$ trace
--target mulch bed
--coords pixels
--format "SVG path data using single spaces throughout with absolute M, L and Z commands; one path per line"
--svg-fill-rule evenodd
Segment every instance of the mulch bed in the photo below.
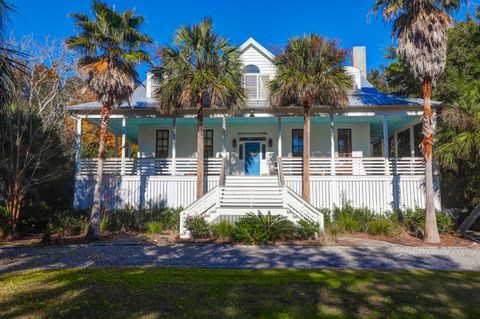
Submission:
M 352 234 L 343 234 L 336 238 L 323 238 L 316 240 L 298 240 L 278 241 L 272 245 L 331 246 L 368 246 L 381 245 L 383 241 L 385 243 L 416 247 L 428 246 L 449 247 L 466 247 L 476 245 L 476 242 L 467 238 L 460 237 L 452 233 L 441 234 L 441 244 L 425 244 L 422 239 L 413 236 L 407 233 L 403 233 L 395 237 L 389 237 L 381 235 L 371 235 L 367 233 L 356 233 Z M 206 238 L 207 239 L 178 239 L 176 232 L 167 232 L 163 234 L 152 234 L 137 232 L 112 232 L 102 236 L 102 243 L 116 243 L 120 242 L 129 243 L 168 244 L 182 243 L 189 244 L 238 244 L 231 241 Z M 5 244 L 12 245 L 25 245 L 29 246 L 40 245 L 58 245 L 87 244 L 92 242 L 84 239 L 83 235 L 63 237 L 54 234 L 50 243 L 41 243 L 42 235 L 27 235 L 22 238 L 7 242 L 0 242 L 0 247 Z

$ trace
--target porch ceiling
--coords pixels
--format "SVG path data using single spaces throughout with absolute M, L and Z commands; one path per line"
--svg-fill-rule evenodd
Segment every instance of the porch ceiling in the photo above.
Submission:
M 366 123 L 370 123 L 370 133 L 372 142 L 375 142 L 383 138 L 383 116 L 337 116 L 334 121 L 336 125 L 343 124 Z M 173 118 L 127 118 L 127 127 L 126 134 L 128 139 L 134 143 L 138 143 L 138 137 L 139 127 L 144 125 L 148 126 L 173 125 Z M 278 121 L 277 117 L 260 117 L 233 117 L 227 118 L 227 131 L 229 124 L 262 125 L 277 125 Z M 396 132 L 412 124 L 416 123 L 420 120 L 420 116 L 388 116 L 387 119 L 389 133 Z M 114 118 L 110 120 L 109 130 L 114 134 L 120 136 L 122 131 L 122 119 L 118 118 Z M 303 125 L 303 118 L 299 117 L 282 117 L 282 124 L 290 124 Z M 327 125 L 329 122 L 329 117 L 325 116 L 312 116 L 312 125 L 319 124 L 323 124 Z M 195 118 L 177 118 L 177 126 L 190 125 L 196 125 Z M 222 118 L 205 118 L 205 125 L 222 125 Z M 90 119 L 86 121 L 99 127 L 99 119 Z

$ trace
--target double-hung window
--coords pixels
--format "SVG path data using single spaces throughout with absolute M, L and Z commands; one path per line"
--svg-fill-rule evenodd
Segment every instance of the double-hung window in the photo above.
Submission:
M 156 133 L 156 143 L 155 156 L 158 158 L 166 158 L 168 157 L 169 145 L 169 131 L 167 130 L 157 130 Z
M 213 130 L 209 129 L 208 129 L 204 131 L 204 157 L 207 158 L 212 158 L 214 157 L 213 152 L 214 154 L 213 143 Z
M 351 129 L 338 129 L 338 155 L 341 157 L 351 157 L 352 155 L 352 134 Z

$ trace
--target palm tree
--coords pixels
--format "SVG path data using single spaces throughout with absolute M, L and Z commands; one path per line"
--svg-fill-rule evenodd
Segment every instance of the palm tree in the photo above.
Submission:
M 407 64 L 413 76 L 422 82 L 424 101 L 424 112 L 422 118 L 422 128 L 423 140 L 421 146 L 424 155 L 425 163 L 426 213 L 425 236 L 424 240 L 429 243 L 440 243 L 435 214 L 432 163 L 432 158 L 434 127 L 434 118 L 430 103 L 432 86 L 445 68 L 447 51 L 447 31 L 453 21 L 449 14 L 460 7 L 461 0 L 377 0 L 372 9 L 373 12 L 381 12 L 385 21 L 393 21 L 392 35 L 398 39 L 398 54 Z
M 478 166 L 478 159 L 480 156 L 480 92 L 474 90 L 467 93 L 456 102 L 446 106 L 442 113 L 442 120 L 443 124 L 441 129 L 438 133 L 438 146 L 436 149 L 437 158 L 442 166 L 449 169 L 459 169 L 458 164 L 463 162 L 472 166 Z
M 303 181 L 303 198 L 308 201 L 310 197 L 310 171 L 310 132 L 311 110 L 314 105 L 344 108 L 348 105 L 349 95 L 353 84 L 351 77 L 347 74 L 342 66 L 348 52 L 338 48 L 336 42 L 327 40 L 316 34 L 312 34 L 290 39 L 284 51 L 273 60 L 277 70 L 276 78 L 271 81 L 269 86 L 273 106 L 283 106 L 293 104 L 303 106 L 304 112 Z
M 17 71 L 24 72 L 24 66 L 19 58 L 23 57 L 23 54 L 9 47 L 5 40 L 5 33 L 6 27 L 9 21 L 9 14 L 15 11 L 15 7 L 4 0 L 0 0 L 0 103 L 2 104 L 11 96 L 13 88 L 16 82 L 15 79 L 15 72 Z
M 207 18 L 197 25 L 191 26 L 183 26 L 178 29 L 175 36 L 173 45 L 163 48 L 160 53 L 161 65 L 152 70 L 153 76 L 156 86 L 154 94 L 158 102 L 160 111 L 172 114 L 179 108 L 190 108 L 196 110 L 197 128 L 197 199 L 203 196 L 204 162 L 204 139 L 203 134 L 204 108 L 227 107 L 232 111 L 237 111 L 244 104 L 246 97 L 241 82 L 243 71 L 238 52 L 236 47 L 231 45 L 227 39 L 214 33 L 212 20 Z
M 100 220 L 103 176 L 103 168 L 106 152 L 106 145 L 108 133 L 108 126 L 112 108 L 128 100 L 135 88 L 140 82 L 135 66 L 139 64 L 152 62 L 149 55 L 144 49 L 146 45 L 153 43 L 152 39 L 138 30 L 145 20 L 131 9 L 120 13 L 101 2 L 94 1 L 92 6 L 95 19 L 91 20 L 86 14 L 72 14 L 76 26 L 80 31 L 78 35 L 70 37 L 66 42 L 67 46 L 76 50 L 81 56 L 78 60 L 78 71 L 86 80 L 88 88 L 95 94 L 101 104 L 100 139 L 98 155 L 98 162 L 93 204 L 91 212 L 90 226 L 86 237 L 90 239 L 98 239 L 100 235 L 100 229 L 99 224 Z

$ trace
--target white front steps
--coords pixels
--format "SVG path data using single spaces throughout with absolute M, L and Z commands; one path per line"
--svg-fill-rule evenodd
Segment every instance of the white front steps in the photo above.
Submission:
M 259 186 L 274 187 L 278 187 L 279 185 L 277 176 L 227 176 L 225 182 L 225 186 L 230 187 L 244 187 Z
M 180 222 L 180 233 L 182 237 L 188 237 L 185 227 L 185 219 L 189 216 L 203 216 L 207 222 L 211 223 L 223 216 L 243 216 L 249 213 L 258 213 L 259 211 L 264 214 L 271 212 L 271 214 L 284 216 L 291 221 L 295 223 L 302 218 L 310 221 L 319 223 L 320 227 L 323 228 L 323 214 L 316 209 L 288 187 L 279 185 L 278 176 L 227 176 L 225 182 L 225 186 L 217 186 L 211 190 L 201 198 L 188 207 L 181 213 Z

